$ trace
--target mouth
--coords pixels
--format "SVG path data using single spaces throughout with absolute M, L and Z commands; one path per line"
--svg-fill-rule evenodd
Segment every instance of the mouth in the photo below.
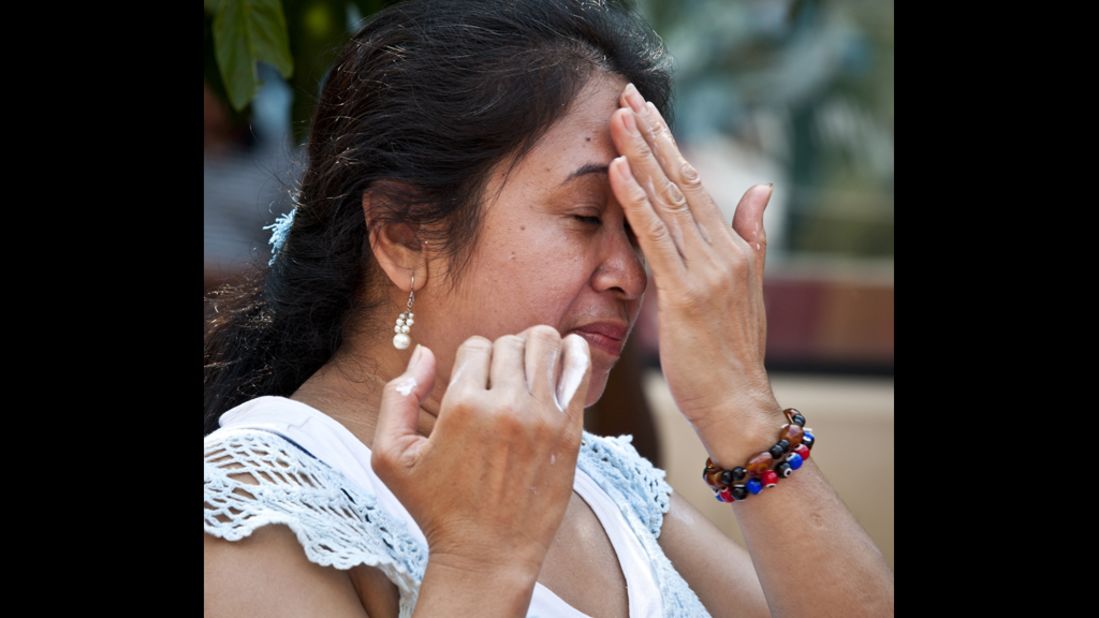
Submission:
M 621 355 L 628 332 L 628 328 L 625 324 L 617 322 L 596 322 L 579 327 L 569 331 L 582 337 L 587 340 L 592 350 L 600 350 L 615 358 Z

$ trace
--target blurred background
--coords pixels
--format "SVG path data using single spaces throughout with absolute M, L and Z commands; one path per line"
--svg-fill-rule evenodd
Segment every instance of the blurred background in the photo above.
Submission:
M 673 130 L 685 155 L 698 169 L 729 222 L 740 196 L 754 183 L 775 182 L 775 190 L 765 218 L 769 244 L 765 290 L 768 318 L 767 367 L 779 403 L 803 410 L 820 441 L 812 457 L 893 566 L 893 340 L 893 3 L 862 0 L 639 0 L 633 3 L 663 38 L 675 62 Z M 249 16 L 222 0 L 205 0 L 204 49 L 204 295 L 268 262 L 270 232 L 261 229 L 290 208 L 289 192 L 304 164 L 302 150 L 316 93 L 334 54 L 366 16 L 393 2 L 360 0 L 269 0 Z M 636 330 L 602 400 L 588 412 L 587 429 L 600 434 L 632 433 L 637 449 L 667 471 L 671 485 L 732 537 L 744 543 L 729 506 L 717 503 L 699 476 L 706 455 L 690 426 L 677 411 L 659 369 L 654 294 L 649 294 Z M 232 52 L 229 43 L 251 31 L 276 32 L 254 56 Z

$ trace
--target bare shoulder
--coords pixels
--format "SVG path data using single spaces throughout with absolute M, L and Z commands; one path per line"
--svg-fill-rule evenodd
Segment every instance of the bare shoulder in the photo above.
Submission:
M 363 617 L 368 615 L 348 572 L 318 565 L 309 561 L 293 532 L 284 525 L 269 525 L 258 528 L 250 537 L 232 543 L 204 533 L 204 616 L 287 616 L 320 615 L 339 617 Z

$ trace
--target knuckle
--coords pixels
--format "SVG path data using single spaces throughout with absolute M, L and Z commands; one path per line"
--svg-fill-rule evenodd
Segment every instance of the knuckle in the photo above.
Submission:
M 528 335 L 529 339 L 533 341 L 549 344 L 555 346 L 559 344 L 560 340 L 560 335 L 556 328 L 545 324 L 540 324 L 530 328 Z
M 477 408 L 477 400 L 474 393 L 467 387 L 460 387 L 453 389 L 449 389 L 446 396 L 447 415 L 459 419 L 468 418 Z
M 650 237 L 657 241 L 671 240 L 670 232 L 667 226 L 660 220 L 655 218 L 649 223 L 647 232 Z
M 496 339 L 494 345 L 497 347 L 502 347 L 504 346 L 517 348 L 522 346 L 524 342 L 523 338 L 515 334 L 507 334 Z
M 663 127 L 658 123 L 650 119 L 647 134 L 652 143 L 658 143 L 663 138 L 664 132 Z
M 484 337 L 479 335 L 475 335 L 465 339 L 459 347 L 464 350 L 480 350 L 482 351 L 491 349 L 492 345 L 491 341 Z
M 684 195 L 679 189 L 674 182 L 668 181 L 664 189 L 662 197 L 669 206 L 677 210 L 686 205 L 686 199 Z
M 669 295 L 669 304 L 676 308 L 693 308 L 698 304 L 700 296 L 693 287 L 684 287 L 676 292 L 674 295 Z
M 571 333 L 562 339 L 562 345 L 568 344 L 577 346 L 580 349 L 586 354 L 589 353 L 588 346 L 588 341 L 583 337 L 575 333 Z
M 728 286 L 733 277 L 728 270 L 722 268 L 713 270 L 715 271 L 705 278 L 704 285 L 705 288 L 712 291 L 717 291 Z
M 637 207 L 643 207 L 648 201 L 648 197 L 644 190 L 639 186 L 635 185 L 630 189 L 630 201 Z
M 682 179 L 682 184 L 690 190 L 694 190 L 701 187 L 701 181 L 700 176 L 695 168 L 690 163 L 683 161 L 680 166 L 680 176 Z
M 503 430 L 509 432 L 511 435 L 522 430 L 525 416 L 522 404 L 514 397 L 504 397 L 499 400 L 492 410 L 492 415 L 494 419 L 494 424 Z

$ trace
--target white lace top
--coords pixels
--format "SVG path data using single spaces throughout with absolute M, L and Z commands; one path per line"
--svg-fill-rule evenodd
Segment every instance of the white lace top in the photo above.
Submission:
M 204 439 L 204 525 L 206 533 L 231 541 L 242 539 L 264 524 L 284 524 L 295 533 L 310 562 L 346 570 L 362 564 L 378 568 L 400 591 L 400 616 L 411 616 L 427 562 L 427 541 L 411 516 L 370 467 L 370 450 L 341 424 L 316 409 L 288 398 L 267 396 L 251 400 L 222 415 L 219 428 Z M 627 581 L 629 617 L 709 615 L 656 543 L 671 490 L 664 480 L 665 474 L 635 452 L 629 435 L 608 439 L 584 432 L 573 489 L 587 502 L 607 533 Z M 534 589 L 527 616 L 577 618 L 585 616 L 540 583 Z M 248 474 L 257 484 L 245 483 L 230 476 Z

